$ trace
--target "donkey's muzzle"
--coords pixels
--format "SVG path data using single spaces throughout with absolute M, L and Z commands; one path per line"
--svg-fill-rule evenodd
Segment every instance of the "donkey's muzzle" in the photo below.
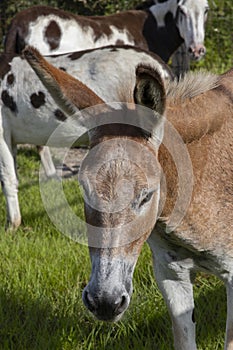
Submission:
M 130 299 L 129 295 L 125 292 L 126 293 L 118 293 L 114 295 L 109 295 L 106 293 L 100 296 L 96 294 L 92 294 L 86 287 L 83 293 L 83 301 L 85 305 L 99 320 L 106 321 L 114 322 L 119 320 L 129 305 Z

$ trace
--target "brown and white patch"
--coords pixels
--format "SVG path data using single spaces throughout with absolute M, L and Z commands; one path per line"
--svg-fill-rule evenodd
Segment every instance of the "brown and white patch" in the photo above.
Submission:
M 45 41 L 49 44 L 51 51 L 56 50 L 59 46 L 61 38 L 61 30 L 59 26 L 56 21 L 52 20 L 48 25 L 44 33 L 45 37 Z

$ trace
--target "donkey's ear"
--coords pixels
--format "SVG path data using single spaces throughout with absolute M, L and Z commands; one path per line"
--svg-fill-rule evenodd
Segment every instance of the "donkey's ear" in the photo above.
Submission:
M 151 109 L 162 115 L 164 113 L 165 107 L 166 96 L 164 84 L 162 79 L 159 73 L 151 67 L 143 65 L 139 65 L 136 69 L 136 84 L 134 90 L 134 103 L 142 105 Z
M 73 114 L 77 108 L 82 109 L 99 104 L 104 103 L 102 99 L 97 96 L 94 92 L 81 82 L 73 77 L 67 73 L 57 68 L 52 65 L 33 47 L 28 46 L 23 50 L 23 55 L 34 70 L 42 82 L 48 90 L 58 105 L 65 113 L 69 114 Z

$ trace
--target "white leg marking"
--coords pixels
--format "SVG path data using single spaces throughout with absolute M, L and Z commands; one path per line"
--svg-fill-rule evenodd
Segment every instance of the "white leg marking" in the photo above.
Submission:
M 182 260 L 167 244 L 166 242 L 157 237 L 153 232 L 149 239 L 149 243 L 153 253 L 154 259 L 154 270 L 157 283 L 162 293 L 168 308 L 172 320 L 174 341 L 174 346 L 176 350 L 197 350 L 195 339 L 195 324 L 193 318 L 194 307 L 193 292 L 193 288 L 190 277 L 190 273 L 192 262 L 190 259 L 186 259 Z
M 225 345 L 224 350 L 233 350 L 233 282 L 231 281 L 232 282 L 228 282 L 226 286 L 227 292 L 227 317 L 226 328 Z
M 6 199 L 7 213 L 7 228 L 17 228 L 21 222 L 21 218 L 18 200 L 18 183 L 16 174 L 15 170 L 15 166 L 14 157 L 10 140 L 11 140 L 10 129 L 9 124 L 5 121 L 3 129 L 3 122 L 1 114 L 0 116 L 0 180 L 2 184 L 3 193 Z
M 56 169 L 53 162 L 49 148 L 50 147 L 44 146 L 42 147 L 38 147 L 39 152 L 41 160 L 45 173 L 48 178 L 58 178 L 57 174 L 56 173 Z

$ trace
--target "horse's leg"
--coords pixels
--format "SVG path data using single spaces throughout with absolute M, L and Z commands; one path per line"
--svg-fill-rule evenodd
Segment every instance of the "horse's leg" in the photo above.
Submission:
M 18 176 L 17 163 L 17 145 L 12 145 L 12 152 L 14 160 L 14 166 L 17 179 L 18 180 L 19 180 Z
M 232 282 L 228 282 L 226 286 L 227 292 L 227 315 L 226 330 L 225 345 L 224 350 L 233 350 L 233 282 L 231 281 Z
M 194 311 L 193 286 L 191 282 L 190 273 L 192 262 L 187 259 L 183 259 L 177 255 L 175 250 L 171 249 L 171 248 L 164 239 L 164 242 L 153 233 L 150 237 L 148 241 L 152 250 L 154 261 L 154 270 L 158 286 L 163 295 L 169 311 L 172 320 L 174 341 L 174 346 L 176 350 L 197 350 L 195 339 L 195 323 L 193 315 Z
M 41 160 L 45 173 L 48 178 L 58 178 L 56 171 L 51 155 L 49 148 L 50 147 L 44 146 L 37 146 L 37 148 L 39 152 Z
M 175 52 L 172 57 L 172 61 L 171 66 L 173 72 L 178 78 L 184 76 L 186 72 L 188 72 L 190 69 L 190 59 L 185 43 L 179 46 L 179 47 Z
M 21 218 L 18 200 L 18 182 L 15 170 L 14 157 L 12 148 L 11 139 L 10 127 L 6 120 L 4 122 L 4 127 L 2 117 L 0 114 L 0 179 L 2 186 L 3 193 L 6 199 L 7 215 L 7 221 L 6 228 L 13 229 L 17 228 L 21 222 Z

